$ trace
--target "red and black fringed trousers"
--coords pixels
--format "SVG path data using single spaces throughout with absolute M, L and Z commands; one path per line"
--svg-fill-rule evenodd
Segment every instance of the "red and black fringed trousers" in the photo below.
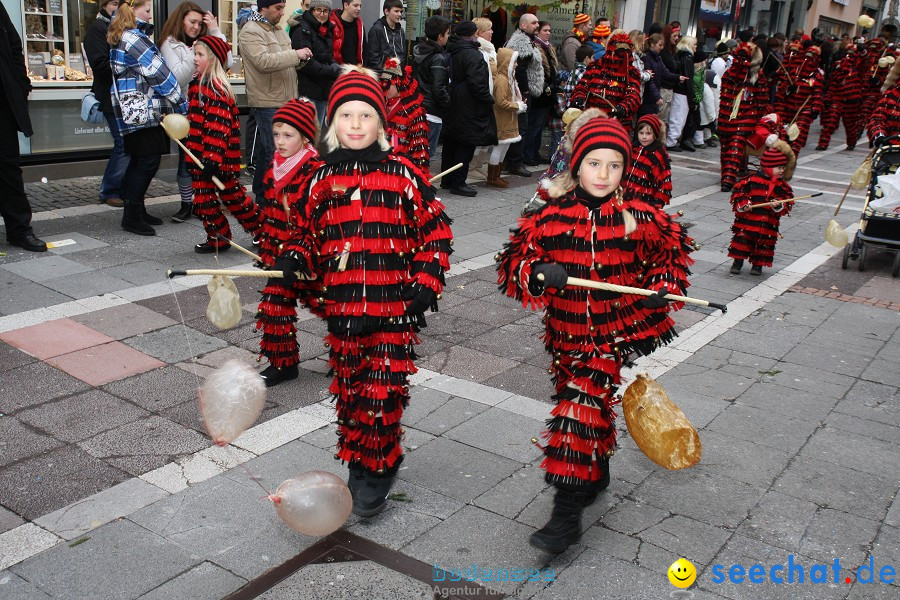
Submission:
M 729 258 L 747 260 L 753 266 L 771 267 L 773 263 L 775 248 L 777 240 L 778 224 L 747 221 L 738 216 L 732 228 L 733 236 L 728 252 Z
M 729 183 L 733 185 L 737 180 L 739 175 L 742 170 L 746 169 L 747 163 L 746 142 L 747 136 L 741 132 L 732 134 L 727 136 L 723 136 L 720 131 L 721 173 L 721 184 Z M 752 125 L 750 130 L 752 133 Z
M 221 205 L 225 206 L 235 217 L 244 229 L 252 235 L 257 235 L 261 226 L 261 213 L 240 182 L 236 174 L 230 176 L 218 175 L 225 187 L 224 191 L 220 190 L 210 181 L 194 178 L 192 185 L 194 192 L 194 212 L 202 221 L 207 234 L 207 243 L 215 247 L 221 247 L 227 244 L 218 239 L 217 234 L 231 240 L 231 231 L 228 221 L 223 212 Z
M 408 376 L 416 372 L 414 345 L 420 341 L 411 328 L 405 331 L 379 331 L 358 335 L 328 333 L 325 339 L 330 348 L 329 363 L 334 375 L 329 391 L 335 396 L 338 428 L 337 459 L 359 465 L 371 472 L 381 474 L 398 465 L 402 458 L 402 435 L 401 418 L 409 400 Z
M 855 146 L 862 132 L 863 123 L 860 119 L 861 103 L 847 104 L 840 102 L 834 102 L 827 106 L 821 117 L 822 128 L 817 146 L 827 148 L 834 133 L 842 120 L 846 133 L 847 146 Z
M 299 351 L 296 333 L 298 290 L 294 285 L 284 285 L 280 279 L 269 279 L 267 285 L 262 291 L 262 297 L 258 308 L 256 329 L 262 331 L 262 337 L 260 341 L 260 358 L 265 356 L 270 364 L 278 368 L 291 367 L 299 364 Z
M 620 381 L 621 359 L 612 354 L 605 354 L 597 347 L 590 352 L 556 353 L 550 368 L 556 388 L 555 399 L 557 403 L 551 412 L 552 417 L 548 422 L 548 430 L 543 433 L 546 443 L 543 449 L 545 457 L 541 466 L 545 471 L 545 479 L 549 484 L 579 488 L 589 487 L 602 479 L 616 444 L 615 414 L 612 408 L 616 401 L 615 396 Z
M 800 150 L 804 148 L 807 142 L 809 132 L 813 119 L 810 110 L 803 110 L 799 115 L 795 123 L 799 130 L 799 135 L 793 142 L 789 142 L 791 148 L 795 154 L 795 157 L 799 157 Z

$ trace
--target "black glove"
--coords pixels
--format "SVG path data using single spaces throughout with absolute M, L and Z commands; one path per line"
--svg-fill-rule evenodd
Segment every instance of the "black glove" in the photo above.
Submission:
M 409 301 L 405 313 L 408 315 L 419 315 L 423 314 L 430 308 L 434 309 L 436 305 L 437 295 L 432 289 L 418 283 L 410 283 L 405 286 L 401 292 L 401 298 L 406 301 Z
M 220 166 L 219 164 L 211 159 L 205 158 L 200 161 L 202 165 L 201 170 L 201 178 L 204 180 L 209 181 L 218 174 Z
M 535 296 L 539 296 L 544 293 L 545 288 L 554 288 L 558 290 L 563 290 L 566 286 L 568 276 L 566 270 L 560 265 L 556 263 L 539 263 L 533 267 L 528 286 L 530 293 Z M 544 275 L 542 281 L 537 275 Z
M 887 139 L 885 135 L 881 134 L 875 136 L 873 143 L 875 147 L 880 147 L 884 142 Z
M 616 106 L 616 107 L 610 110 L 609 115 L 610 118 L 621 118 L 625 116 L 625 111 L 624 107 L 620 106 Z
M 298 280 L 297 271 L 308 276 L 310 273 L 308 264 L 305 259 L 292 255 L 282 255 L 276 259 L 272 270 L 278 271 L 282 271 L 283 275 L 282 282 L 286 285 L 291 285 Z
M 820 111 L 812 111 L 810 114 L 812 122 L 819 118 L 820 113 L 818 112 Z
M 788 95 L 792 95 L 798 91 L 798 86 L 795 84 L 790 84 L 787 89 L 787 93 Z
M 665 307 L 669 301 L 662 297 L 669 292 L 665 286 L 653 295 L 644 297 L 641 301 L 641 303 L 644 308 L 655 309 L 659 309 Z

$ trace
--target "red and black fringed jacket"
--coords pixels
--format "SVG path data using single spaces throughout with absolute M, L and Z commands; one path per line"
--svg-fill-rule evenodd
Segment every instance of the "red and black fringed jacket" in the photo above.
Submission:
M 572 93 L 569 106 L 585 109 L 597 108 L 612 116 L 612 110 L 616 111 L 616 117 L 629 132 L 632 128 L 634 117 L 641 102 L 641 77 L 639 71 L 632 64 L 632 51 L 618 50 L 605 54 L 601 59 L 590 63 Z
M 863 84 L 862 75 L 866 67 L 866 57 L 859 53 L 854 46 L 850 46 L 844 56 L 840 59 L 829 77 L 825 99 L 826 105 L 838 104 L 851 106 L 856 105 L 861 105 Z
M 784 123 L 789 125 L 798 115 L 801 110 L 805 114 L 817 114 L 822 111 L 824 104 L 824 73 L 819 67 L 819 56 L 811 52 L 797 52 L 784 62 L 784 67 L 790 74 L 790 82 L 781 69 L 777 70 L 778 84 L 778 93 L 776 103 L 776 113 L 780 116 Z
M 737 182 L 732 190 L 731 201 L 735 217 L 732 229 L 733 233 L 746 233 L 771 237 L 777 237 L 781 217 L 790 213 L 793 203 L 786 203 L 778 206 L 753 209 L 745 213 L 739 210 L 745 206 L 792 198 L 794 194 L 790 184 L 781 179 L 772 180 L 764 176 L 761 170 Z
M 406 304 L 400 295 L 404 287 L 420 285 L 440 293 L 444 286 L 444 273 L 448 269 L 452 242 L 451 221 L 444 211 L 443 205 L 407 158 L 379 150 L 375 145 L 359 152 L 341 149 L 323 157 L 325 163 L 310 178 L 306 201 L 299 207 L 296 233 L 284 246 L 283 254 L 306 260 L 317 278 L 320 302 L 330 332 L 337 334 L 358 334 L 384 330 L 401 331 L 424 324 L 422 316 L 404 316 Z
M 669 157 L 662 143 L 658 140 L 645 147 L 636 142 L 632 149 L 631 166 L 624 187 L 626 196 L 642 200 L 659 209 L 669 204 L 672 194 L 671 166 Z
M 717 123 L 718 132 L 725 136 L 748 135 L 761 117 L 770 112 L 768 83 L 761 68 L 761 51 L 752 49 L 749 44 L 740 44 L 733 55 L 733 63 L 725 72 L 722 77 L 719 117 Z M 740 103 L 736 117 L 731 117 L 736 101 L 740 96 Z
M 412 67 L 405 67 L 404 78 L 395 78 L 392 82 L 400 93 L 396 98 L 386 101 L 388 110 L 386 130 L 389 139 L 392 143 L 394 153 L 405 156 L 418 168 L 424 179 L 430 179 L 429 160 L 429 146 L 428 139 L 429 129 L 422 95 L 419 90 L 417 81 L 412 75 Z
M 203 84 L 195 78 L 188 86 L 188 118 L 190 125 L 190 130 L 184 144 L 200 161 L 209 161 L 217 165 L 219 174 L 239 173 L 242 158 L 239 115 L 236 103 L 224 90 L 214 86 L 214 82 Z M 189 171 L 194 175 L 200 175 L 201 169 L 189 158 L 186 162 Z
M 885 92 L 877 104 L 869 120 L 867 128 L 869 139 L 871 140 L 880 135 L 891 136 L 900 134 L 900 83 L 894 85 Z
M 551 354 L 600 353 L 623 357 L 633 352 L 647 354 L 674 337 L 674 323 L 667 313 L 682 306 L 672 302 L 664 309 L 649 309 L 641 306 L 642 297 L 570 286 L 560 293 L 547 292 L 535 297 L 528 290 L 533 267 L 540 262 L 553 262 L 563 265 L 569 276 L 628 286 L 657 290 L 665 286 L 673 293 L 682 294 L 687 290 L 692 243 L 679 224 L 662 211 L 637 198 L 594 198 L 578 187 L 560 197 L 553 198 L 540 209 L 521 218 L 509 241 L 498 256 L 498 283 L 502 292 L 530 307 L 546 309 L 544 344 Z

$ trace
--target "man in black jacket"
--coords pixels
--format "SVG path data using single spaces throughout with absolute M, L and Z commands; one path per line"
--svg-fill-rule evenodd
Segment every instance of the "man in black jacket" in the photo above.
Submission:
M 465 183 L 470 162 L 477 146 L 492 146 L 498 143 L 493 107 L 494 100 L 489 87 L 489 71 L 476 37 L 477 27 L 472 21 L 464 21 L 456 24 L 455 33 L 447 45 L 451 56 L 453 80 L 450 92 L 451 103 L 445 128 L 441 172 L 463 162 L 463 167 L 445 176 L 440 187 L 449 189 L 452 194 L 472 197 L 477 195 L 477 190 Z
M 117 122 L 114 116 L 111 98 L 112 74 L 110 64 L 110 49 L 106 39 L 112 15 L 118 8 L 119 0 L 100 0 L 100 12 L 85 34 L 84 47 L 88 62 L 93 72 L 93 80 L 91 91 L 99 102 L 113 139 L 113 149 L 104 172 L 99 194 L 100 200 L 113 207 L 123 207 L 124 203 L 121 197 L 122 181 L 129 162 L 129 157 L 125 154 L 123 136 L 118 132 Z
M 7 239 L 10 244 L 34 252 L 45 252 L 48 245 L 35 236 L 31 227 L 32 211 L 25 192 L 21 169 L 18 136 L 20 130 L 26 137 L 31 136 L 33 132 L 27 108 L 27 99 L 32 87 L 26 71 L 21 39 L 14 27 L 4 5 L 0 4 L 0 210 L 5 226 Z
M 380 70 L 384 65 L 387 58 L 392 56 L 398 59 L 402 68 L 406 63 L 406 35 L 400 23 L 403 12 L 402 0 L 385 0 L 383 6 L 384 16 L 376 21 L 368 32 L 366 43 L 364 61 L 365 66 L 372 69 Z
M 425 38 L 413 49 L 413 59 L 414 69 L 422 96 L 429 128 L 429 157 L 433 157 L 436 151 L 444 118 L 451 103 L 449 91 L 449 58 L 444 49 L 448 41 L 451 22 L 446 17 L 435 15 L 426 20 L 424 26 Z
M 333 35 L 334 23 L 330 20 L 331 4 L 330 0 L 311 0 L 307 11 L 289 21 L 292 49 L 308 48 L 312 54 L 305 67 L 298 71 L 298 85 L 299 95 L 307 97 L 315 104 L 320 124 L 324 122 L 326 112 L 328 95 L 334 82 L 341 73 L 341 65 L 335 61 L 333 53 Z

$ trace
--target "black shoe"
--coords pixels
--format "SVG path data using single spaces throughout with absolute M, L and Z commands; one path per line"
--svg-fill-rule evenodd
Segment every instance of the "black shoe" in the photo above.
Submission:
M 375 474 L 360 466 L 351 464 L 349 468 L 350 472 L 348 483 L 353 502 L 352 512 L 358 516 L 365 517 L 371 517 L 381 512 L 387 506 L 387 497 L 395 480 L 398 470 L 399 462 L 388 472 L 382 475 Z
M 524 158 L 523 160 L 523 164 L 527 166 L 537 166 L 541 164 L 539 160 L 536 158 L 533 159 L 529 158 Z
M 554 498 L 554 504 L 550 519 L 546 525 L 531 535 L 529 541 L 531 545 L 549 553 L 557 554 L 564 551 L 581 537 L 581 515 L 585 500 L 585 494 L 558 489 Z
M 145 236 L 155 236 L 156 234 L 155 229 L 142 219 L 127 220 L 123 219 L 121 225 L 122 229 L 135 234 Z
M 229 244 L 217 247 L 211 244 L 207 241 L 196 245 L 195 244 L 194 251 L 199 254 L 210 254 L 218 252 L 223 252 L 229 250 L 232 246 Z
M 176 223 L 182 223 L 189 219 L 192 214 L 193 204 L 191 203 L 182 202 L 180 208 L 171 218 L 172 221 Z
M 726 182 L 727 183 L 722 183 L 721 187 L 721 191 L 724 192 L 730 192 L 733 188 L 734 183 L 730 183 Z
M 703 149 L 707 147 L 707 143 L 703 142 L 705 143 L 695 144 L 694 143 L 694 148 L 697 149 Z
M 753 265 L 750 270 L 750 274 L 754 276 L 761 276 L 762 270 L 762 266 L 758 265 Z
M 711 138 L 705 142 L 706 146 L 712 148 L 718 147 L 720 143 L 716 140 L 712 138 Z
M 260 372 L 260 375 L 265 382 L 266 387 L 272 387 L 284 381 L 292 380 L 298 378 L 299 374 L 299 370 L 297 366 L 284 367 L 280 368 L 273 365 Z
M 473 197 L 477 196 L 477 190 L 474 188 L 466 184 L 462 184 L 461 186 L 455 187 L 449 189 L 450 193 L 456 195 L 469 197 Z
M 854 144 L 846 146 L 846 150 L 851 151 L 855 149 L 856 145 L 855 142 Z
M 672 152 L 678 153 L 682 152 L 682 149 L 677 145 L 673 145 L 675 146 L 667 146 L 666 149 L 669 153 L 674 153 Z
M 730 274 L 739 274 L 743 266 L 744 262 L 742 259 L 735 259 L 730 269 Z
M 816 146 L 815 150 L 818 151 L 822 151 L 827 150 L 828 147 L 829 146 L 820 144 Z
M 514 166 L 508 166 L 505 171 L 510 174 L 519 176 L 524 177 L 531 177 L 532 173 L 521 164 Z
M 688 140 L 681 142 L 680 147 L 682 149 L 690 152 L 694 152 L 697 150 L 696 149 L 692 141 Z
M 145 222 L 149 225 L 154 226 L 159 226 L 163 224 L 163 220 L 144 211 L 143 218 Z
M 10 245 L 16 246 L 31 252 L 45 252 L 48 248 L 46 243 L 38 238 L 33 233 L 29 233 L 21 237 L 8 240 Z

